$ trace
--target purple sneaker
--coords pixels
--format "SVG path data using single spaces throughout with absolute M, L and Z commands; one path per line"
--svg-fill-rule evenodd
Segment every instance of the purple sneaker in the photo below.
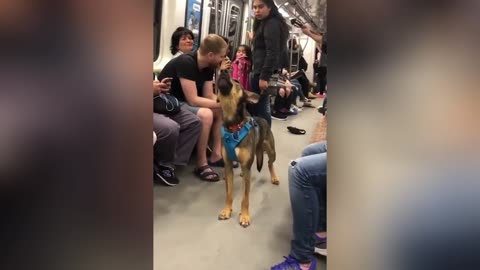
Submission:
M 301 270 L 300 264 L 299 264 L 297 260 L 289 256 L 290 257 L 284 257 L 285 259 L 285 261 L 277 265 L 271 267 L 271 270 Z M 316 261 L 317 260 L 313 259 L 309 268 L 309 270 L 315 270 L 316 268 Z

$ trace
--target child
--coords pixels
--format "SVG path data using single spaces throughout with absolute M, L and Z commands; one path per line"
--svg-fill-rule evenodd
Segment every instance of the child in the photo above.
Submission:
M 248 91 L 250 91 L 249 75 L 252 69 L 252 63 L 251 61 L 252 57 L 252 53 L 250 47 L 246 45 L 240 45 L 237 49 L 232 63 L 233 71 L 232 78 L 238 80 L 243 88 Z

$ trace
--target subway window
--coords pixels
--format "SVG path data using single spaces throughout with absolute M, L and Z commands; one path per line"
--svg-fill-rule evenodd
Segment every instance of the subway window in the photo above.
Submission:
M 161 24 L 162 4 L 163 0 L 154 0 L 154 13 L 153 32 L 154 30 L 153 37 L 154 42 L 153 47 L 153 61 L 154 61 L 158 58 L 160 49 L 160 38 Z

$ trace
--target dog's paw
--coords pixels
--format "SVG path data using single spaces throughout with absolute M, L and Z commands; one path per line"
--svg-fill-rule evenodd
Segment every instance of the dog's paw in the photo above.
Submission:
M 232 209 L 226 208 L 224 209 L 220 212 L 220 213 L 218 217 L 219 220 L 226 220 L 230 218 L 231 217 Z
M 275 185 L 279 185 L 279 179 L 277 178 L 272 178 L 271 181 L 271 183 Z
M 249 226 L 251 222 L 250 217 L 248 214 L 240 214 L 239 222 L 241 226 L 245 228 Z

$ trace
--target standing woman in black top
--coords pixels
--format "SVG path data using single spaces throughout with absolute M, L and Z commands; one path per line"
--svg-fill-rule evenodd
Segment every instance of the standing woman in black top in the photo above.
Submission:
M 270 104 L 268 95 L 265 91 L 268 87 L 268 81 L 272 74 L 280 69 L 285 67 L 287 52 L 286 48 L 289 32 L 287 24 L 283 16 L 279 13 L 278 9 L 273 0 L 253 0 L 253 8 L 255 19 L 253 25 L 253 76 L 251 82 L 251 87 L 252 91 L 261 94 L 261 100 L 256 104 L 249 107 L 250 113 L 254 116 L 258 116 L 266 119 L 271 126 L 271 117 Z

